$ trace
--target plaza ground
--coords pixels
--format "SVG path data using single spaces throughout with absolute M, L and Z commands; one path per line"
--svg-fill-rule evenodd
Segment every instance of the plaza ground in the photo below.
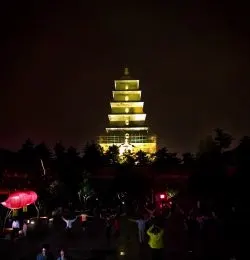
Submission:
M 1 258 L 11 260 L 27 259 L 28 260 L 34 259 L 41 248 L 42 244 L 49 244 L 54 255 L 57 256 L 57 253 L 60 248 L 65 248 L 71 257 L 76 260 L 85 259 L 90 259 L 94 256 L 100 256 L 92 259 L 128 259 L 132 260 L 141 259 L 146 260 L 151 259 L 150 251 L 146 242 L 143 246 L 139 245 L 137 237 L 137 227 L 135 223 L 129 221 L 127 216 L 121 218 L 121 235 L 119 239 L 112 238 L 110 246 L 108 246 L 105 238 L 103 221 L 96 219 L 89 223 L 87 231 L 83 232 L 80 228 L 80 222 L 74 224 L 72 236 L 68 237 L 65 233 L 63 221 L 58 228 L 52 228 L 43 234 L 32 234 L 32 236 L 14 242 L 3 240 L 0 241 L 0 252 Z M 183 220 L 181 215 L 176 212 L 165 224 L 165 259 L 175 260 L 192 259 L 204 259 L 204 255 L 202 258 L 198 258 L 187 252 L 186 243 L 186 235 L 183 229 Z M 212 251 L 216 251 L 219 256 L 220 254 L 221 247 L 218 240 L 218 248 L 207 248 L 206 251 L 212 253 Z M 204 248 L 198 243 L 196 247 L 197 254 L 201 254 Z M 125 255 L 120 256 L 120 252 L 124 252 Z M 221 256 L 217 259 L 223 259 Z M 217 240 L 215 236 L 213 240 Z

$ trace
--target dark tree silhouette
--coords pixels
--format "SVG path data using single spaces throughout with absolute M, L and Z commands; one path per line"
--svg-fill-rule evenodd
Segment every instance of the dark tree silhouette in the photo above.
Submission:
M 136 165 L 141 166 L 146 166 L 150 164 L 150 161 L 148 155 L 144 152 L 140 150 L 141 151 L 138 151 L 135 155 L 135 161 Z
M 218 128 L 217 128 L 214 130 L 215 134 L 214 140 L 216 144 L 220 150 L 221 152 L 225 150 L 226 149 L 230 148 L 231 144 L 232 144 L 233 138 L 231 134 L 227 133 L 222 129 Z
M 84 148 L 83 163 L 84 167 L 87 171 L 92 172 L 101 167 L 104 165 L 104 157 L 103 150 L 101 146 L 93 142 L 91 143 L 87 143 L 85 147 Z
M 56 144 L 54 148 L 54 151 L 56 159 L 58 160 L 62 159 L 62 161 L 65 157 L 66 150 L 62 143 L 60 142 L 56 143 Z
M 185 167 L 189 168 L 194 166 L 195 160 L 195 156 L 191 153 L 187 152 L 187 153 L 182 154 L 182 161 Z
M 228 167 L 226 158 L 224 150 L 229 148 L 233 139 L 231 135 L 227 133 L 220 129 L 216 129 L 214 139 L 212 136 L 208 136 L 204 141 L 201 141 L 199 148 L 199 152 L 197 155 L 198 159 L 197 170 L 190 180 L 191 185 L 193 189 L 200 194 L 208 196 L 214 196 L 220 193 L 226 189 L 227 171 Z
M 167 164 L 168 160 L 168 151 L 166 147 L 159 149 L 155 154 L 155 159 L 153 165 L 158 167 L 161 168 L 165 168 Z
M 116 165 L 119 164 L 119 147 L 118 147 L 114 145 L 112 147 L 111 145 L 105 154 L 105 158 L 108 163 L 108 164 L 112 165 Z
M 39 174 L 40 165 L 36 155 L 35 147 L 33 143 L 30 139 L 27 139 L 18 152 L 18 162 L 20 171 L 29 173 L 30 174 L 40 175 Z
M 35 150 L 38 157 L 43 160 L 47 162 L 51 161 L 52 159 L 52 152 L 47 146 L 44 142 L 41 143 L 35 146 Z
M 81 176 L 82 170 L 82 161 L 77 149 L 71 146 L 67 149 L 66 160 L 67 164 L 66 165 L 66 169 L 67 171 L 65 172 L 64 181 L 66 184 L 70 185 L 71 189 L 77 192 L 78 188 L 78 185 L 82 178 L 82 174 Z
M 152 165 L 160 169 L 165 170 L 173 169 L 179 166 L 179 165 L 181 161 L 178 157 L 177 159 L 177 154 L 175 153 L 169 153 L 167 148 L 164 147 L 164 148 L 159 149 L 155 154 L 155 159 Z
M 135 164 L 135 159 L 132 153 L 130 151 L 128 152 L 127 152 L 123 154 L 123 158 L 122 161 L 123 165 L 130 167 L 133 167 Z

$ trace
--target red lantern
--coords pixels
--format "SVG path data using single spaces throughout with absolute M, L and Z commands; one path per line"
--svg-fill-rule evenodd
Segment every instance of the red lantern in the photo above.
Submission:
M 28 196 L 27 206 L 33 203 L 37 200 L 38 196 L 37 195 L 34 191 L 27 191 L 25 192 Z
M 10 195 L 6 201 L 2 202 L 2 205 L 10 209 L 19 209 L 27 206 L 33 203 L 37 200 L 37 195 L 35 192 L 31 191 L 18 191 L 20 192 L 15 192 Z

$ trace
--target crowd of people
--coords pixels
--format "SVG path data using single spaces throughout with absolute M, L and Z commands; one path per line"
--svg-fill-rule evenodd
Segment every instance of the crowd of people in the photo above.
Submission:
M 196 205 L 184 211 L 179 205 L 173 203 L 172 207 L 163 209 L 153 203 L 148 202 L 138 210 L 135 218 L 127 217 L 128 221 L 136 224 L 138 232 L 138 240 L 140 245 L 145 245 L 147 240 L 152 254 L 152 260 L 160 259 L 164 259 L 164 247 L 165 241 L 164 236 L 166 224 L 171 217 L 175 218 L 177 213 L 183 219 L 183 229 L 185 230 L 187 239 L 186 248 L 188 254 L 196 254 L 197 248 L 201 246 L 202 241 L 204 252 L 206 252 L 206 243 L 209 244 L 209 251 L 212 245 L 215 237 L 221 236 L 221 242 L 223 239 L 226 243 L 228 254 L 228 259 L 236 259 L 237 253 L 237 214 L 235 207 L 231 207 L 231 209 L 222 216 L 220 213 L 202 206 L 200 201 L 197 201 Z M 62 212 L 58 215 L 57 220 L 65 223 L 65 233 L 70 237 L 72 234 L 72 229 L 75 222 L 79 220 L 83 233 L 88 227 L 88 220 L 97 218 L 103 220 L 105 228 L 105 236 L 108 247 L 112 239 L 119 239 L 121 232 L 121 225 L 120 221 L 121 217 L 127 214 L 118 210 L 113 210 L 108 208 L 104 210 L 101 209 L 99 213 L 89 214 L 89 210 L 79 214 L 71 213 L 66 215 Z M 27 236 L 27 222 L 23 221 L 22 226 L 17 218 L 14 218 L 12 222 L 12 230 L 13 228 L 12 238 L 16 238 L 18 235 Z M 37 260 L 44 260 L 55 259 L 52 254 L 48 245 L 44 246 L 37 256 Z M 64 249 L 60 249 L 57 260 L 68 260 Z M 196 246 L 198 240 L 200 246 Z M 210 235 L 215 236 L 209 238 Z

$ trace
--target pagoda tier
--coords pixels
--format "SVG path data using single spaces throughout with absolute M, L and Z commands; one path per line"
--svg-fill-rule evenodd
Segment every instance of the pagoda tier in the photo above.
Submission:
M 110 146 L 115 145 L 119 146 L 124 153 L 124 145 L 127 147 L 133 147 L 133 152 L 141 150 L 150 153 L 154 153 L 156 150 L 156 136 L 149 134 L 149 128 L 145 125 L 146 118 L 146 114 L 143 109 L 144 107 L 144 103 L 141 99 L 141 91 L 139 88 L 139 80 L 135 80 L 130 77 L 129 73 L 126 67 L 124 75 L 121 79 L 114 82 L 115 87 L 112 93 L 113 98 L 111 102 L 110 101 L 111 112 L 108 116 L 109 122 L 109 127 L 106 128 L 106 134 L 99 137 L 99 143 L 103 148 L 105 152 Z

